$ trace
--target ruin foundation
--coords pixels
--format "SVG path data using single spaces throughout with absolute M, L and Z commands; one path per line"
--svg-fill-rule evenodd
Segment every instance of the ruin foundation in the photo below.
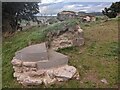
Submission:
M 69 28 L 66 32 L 61 34 L 58 30 L 57 35 L 58 33 L 57 38 L 53 36 L 53 40 L 51 42 L 51 48 L 54 50 L 56 50 L 68 47 L 75 46 L 79 46 L 77 47 L 84 45 L 84 35 L 82 34 L 84 34 L 82 29 L 81 29 L 79 25 L 75 25 L 77 26 L 73 28 Z M 63 31 L 65 30 L 61 31 L 61 32 L 65 32 Z M 60 34 L 62 35 L 59 35 Z
M 58 81 L 59 82 L 68 80 L 73 78 L 78 79 L 79 79 L 79 75 L 75 67 L 67 65 L 68 63 L 68 58 L 67 56 L 62 54 L 46 48 L 46 44 L 45 43 L 41 43 L 41 44 L 32 45 L 25 48 L 15 53 L 15 56 L 11 62 L 13 66 L 14 72 L 13 76 L 16 78 L 19 83 L 25 86 L 34 85 L 38 85 L 42 84 L 49 85 L 53 84 Z

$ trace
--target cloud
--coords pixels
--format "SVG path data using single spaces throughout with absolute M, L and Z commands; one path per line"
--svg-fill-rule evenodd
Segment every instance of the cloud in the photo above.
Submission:
M 65 2 L 111 2 L 120 1 L 118 0 L 41 0 L 42 5 L 44 3 L 52 3 Z
M 41 0 L 41 4 L 54 3 L 63 2 L 65 0 Z
M 41 4 L 45 4 L 54 2 L 56 0 L 41 0 Z
M 76 10 L 76 9 L 75 5 L 66 5 L 61 9 L 64 10 L 72 10 L 72 11 Z
M 82 12 L 87 12 L 87 10 L 83 9 L 79 10 Z
M 104 10 L 105 7 L 109 7 L 111 4 L 111 2 L 77 2 L 81 0 L 45 0 L 47 1 L 44 0 L 44 3 L 43 1 L 40 5 L 39 3 L 40 13 L 43 14 L 49 14 L 47 15 L 52 14 L 57 14 L 57 13 L 62 11 L 65 10 L 69 10 L 79 12 L 79 11 L 90 12 L 101 12 L 103 8 Z

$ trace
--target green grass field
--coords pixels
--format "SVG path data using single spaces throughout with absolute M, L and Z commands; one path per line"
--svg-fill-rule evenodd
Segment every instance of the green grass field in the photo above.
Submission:
M 118 81 L 118 23 L 116 19 L 105 22 L 95 22 L 87 24 L 83 24 L 82 22 L 81 27 L 83 28 L 84 32 L 85 41 L 85 45 L 81 47 L 72 47 L 59 50 L 57 51 L 69 56 L 69 65 L 71 65 L 75 66 L 78 70 L 80 75 L 80 79 L 79 81 L 75 80 L 70 80 L 66 82 L 58 83 L 54 85 L 50 86 L 47 87 L 52 88 L 113 88 L 117 87 Z M 63 27 L 62 26 L 61 22 L 60 24 L 56 24 L 50 25 L 52 26 L 37 28 L 39 27 L 34 27 L 29 30 L 16 33 L 14 36 L 7 38 L 3 38 L 3 42 L 2 47 L 3 47 L 2 52 L 2 65 L 3 69 L 2 76 L 2 80 L 3 88 L 23 88 L 23 86 L 17 83 L 16 79 L 14 78 L 13 77 L 13 71 L 11 63 L 11 61 L 16 51 L 21 49 L 29 45 L 30 44 L 28 43 L 33 44 L 39 43 L 45 41 L 45 33 L 42 32 L 45 30 L 56 30 Z M 104 78 L 107 80 L 108 84 L 105 84 L 101 82 L 101 78 L 102 79 Z M 69 26 L 74 25 L 74 21 L 69 21 Z M 44 87 L 42 84 L 41 86 L 37 86 L 40 87 Z

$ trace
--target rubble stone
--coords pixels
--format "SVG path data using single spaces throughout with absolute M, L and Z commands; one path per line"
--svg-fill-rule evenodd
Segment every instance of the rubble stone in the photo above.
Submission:
M 23 71 L 22 67 L 14 66 L 13 67 L 14 71 L 18 73 L 22 73 Z
M 15 66 L 21 66 L 22 65 L 22 61 L 20 60 L 14 59 L 10 62 Z
M 25 86 L 34 85 L 39 85 L 43 83 L 43 84 L 47 86 L 48 85 L 55 84 L 56 81 L 60 81 L 59 82 L 68 80 L 72 78 L 73 78 L 73 77 L 76 72 L 77 71 L 75 67 L 67 65 L 68 63 L 68 56 L 62 54 L 49 49 L 48 51 L 47 49 L 47 53 L 48 55 L 46 56 L 49 56 L 47 61 L 46 59 L 44 60 L 34 61 L 33 59 L 31 62 L 31 60 L 26 61 L 24 57 L 23 59 L 25 60 L 22 60 L 18 59 L 19 53 L 18 55 L 18 51 L 17 54 L 18 56 L 17 57 L 13 57 L 13 60 L 11 62 L 13 66 L 13 68 L 15 72 L 13 73 L 13 77 L 17 78 L 17 81 L 21 84 Z M 34 53 L 36 53 L 35 50 Z M 28 55 L 27 52 L 26 55 Z M 25 50 L 24 52 L 26 52 Z M 39 52 L 38 50 L 37 52 Z
M 16 77 L 20 77 L 21 73 L 14 72 L 13 76 Z
M 66 81 L 69 79 L 67 78 L 63 78 L 57 77 L 57 79 L 56 77 L 57 81 L 61 82 Z
M 38 65 L 37 64 L 36 62 L 23 62 L 23 66 L 27 67 L 31 67 L 34 68 Z
M 54 74 L 56 77 L 67 78 L 69 79 L 73 77 L 73 76 L 76 72 L 76 68 L 72 66 L 68 66 L 66 65 L 65 67 L 61 68 L 54 73 Z
M 56 50 L 68 47 L 75 46 L 80 46 L 84 45 L 84 35 L 83 31 L 80 27 L 79 25 L 75 25 L 77 26 L 73 28 L 68 28 L 70 29 L 66 32 L 62 34 L 57 37 L 53 37 L 53 40 L 51 42 L 51 48 L 54 50 Z
M 105 84 L 109 84 L 108 83 L 106 79 L 102 79 L 101 82 Z
M 27 72 L 31 70 L 29 69 L 31 68 L 23 66 L 23 72 Z
M 80 77 L 78 72 L 76 72 L 73 77 L 73 79 L 80 80 Z
M 23 82 L 24 79 L 28 77 L 27 75 L 23 74 L 21 74 L 18 78 L 17 76 L 17 80 L 21 82 Z
M 38 85 L 42 84 L 42 80 L 40 79 L 32 78 L 28 77 L 24 79 L 22 83 L 24 86 L 34 85 Z
M 54 84 L 56 82 L 56 78 L 51 78 L 47 73 L 44 79 L 43 78 L 43 82 L 46 86 L 49 85 Z

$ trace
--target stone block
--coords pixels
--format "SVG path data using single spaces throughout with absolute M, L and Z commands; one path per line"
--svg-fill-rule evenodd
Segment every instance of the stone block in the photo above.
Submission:
M 35 62 L 23 62 L 23 66 L 32 68 L 36 68 L 37 67 L 37 63 Z
M 67 56 L 60 53 L 56 52 L 52 50 L 50 50 L 49 53 L 49 60 L 45 62 L 40 62 L 42 61 L 37 62 L 37 68 L 40 69 L 47 69 L 57 67 L 68 64 L 68 57 Z
M 14 71 L 18 73 L 22 73 L 23 72 L 23 68 L 22 67 L 14 66 L 13 67 Z
M 13 77 L 18 77 L 16 78 L 20 77 L 21 73 L 14 72 L 13 75 Z
M 18 82 L 25 86 L 34 85 L 39 85 L 43 83 L 47 86 L 49 83 L 49 85 L 53 84 L 57 81 L 65 81 L 73 77 L 76 72 L 76 68 L 71 66 L 68 66 L 68 58 L 67 56 L 62 54 L 49 49 L 47 50 L 45 43 L 41 43 L 43 44 L 32 45 L 21 50 L 17 52 L 15 56 L 11 62 L 13 66 L 14 72 L 13 76 L 16 77 Z
M 13 59 L 11 62 L 13 66 L 18 66 L 18 67 L 22 66 L 22 61 L 17 59 Z
M 27 61 L 25 62 L 29 61 L 27 62 L 33 62 L 45 60 L 48 60 L 48 55 L 46 45 L 45 43 L 41 43 L 43 44 L 38 44 L 29 46 L 15 53 L 15 58 L 20 60 L 23 61 Z
M 55 71 L 54 74 L 55 76 L 61 78 L 59 77 L 69 79 L 73 77 L 73 76 L 76 72 L 77 71 L 75 67 L 66 65 L 65 67 L 61 68 L 60 69 Z

